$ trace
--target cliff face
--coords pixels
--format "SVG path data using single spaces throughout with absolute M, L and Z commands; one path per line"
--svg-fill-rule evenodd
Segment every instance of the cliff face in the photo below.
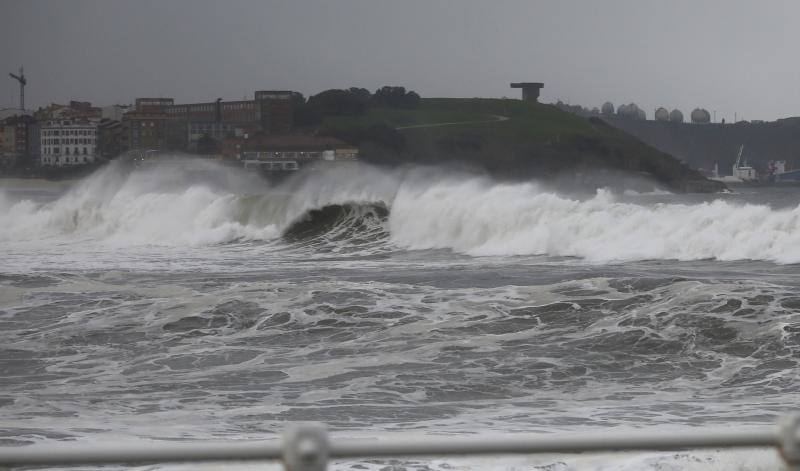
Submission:
M 361 118 L 327 122 L 322 131 L 361 144 L 363 160 L 381 164 L 452 164 L 478 169 L 498 178 L 554 180 L 582 188 L 609 186 L 624 180 L 626 184 L 634 178 L 640 181 L 649 181 L 672 191 L 713 192 L 722 190 L 724 185 L 708 180 L 673 157 L 650 146 L 597 118 L 586 119 L 562 111 L 553 106 L 512 100 L 478 99 L 424 99 L 417 110 L 391 113 L 386 110 L 372 110 Z M 435 122 L 438 118 L 447 122 Z
M 704 124 L 677 123 L 648 121 L 640 121 L 616 118 L 603 118 L 611 125 L 628 133 L 663 152 L 668 153 L 684 161 L 693 168 L 711 170 L 716 162 L 721 175 L 730 175 L 740 146 L 745 144 L 745 156 L 750 164 L 763 171 L 770 160 L 786 160 L 788 168 L 795 169 L 800 168 L 800 118 L 790 118 L 766 123 Z

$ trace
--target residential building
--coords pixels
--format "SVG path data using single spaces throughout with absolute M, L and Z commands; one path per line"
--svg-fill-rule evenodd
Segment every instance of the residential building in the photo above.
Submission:
M 188 150 L 194 152 L 201 151 L 201 138 L 213 139 L 218 148 L 226 138 L 237 137 L 258 132 L 265 134 L 286 134 L 292 131 L 293 112 L 292 107 L 293 91 L 256 91 L 254 100 L 228 101 L 217 100 L 212 102 L 185 104 L 175 104 L 173 98 L 137 98 L 135 106 L 135 110 L 124 114 L 122 120 L 128 130 L 131 149 L 150 148 L 164 150 Z
M 32 146 L 30 133 L 36 121 L 32 116 L 23 114 L 8 117 L 0 121 L 0 152 L 3 156 L 3 166 L 23 164 L 32 154 L 33 146 Z
M 14 145 L 13 151 L 21 156 L 27 156 L 30 152 L 30 147 L 31 141 L 29 137 L 29 129 L 36 121 L 32 116 L 23 114 L 9 117 L 0 122 L 0 125 L 7 129 L 9 128 L 13 129 L 14 139 L 13 137 Z
M 0 168 L 9 168 L 15 166 L 19 156 L 16 152 L 15 130 L 13 126 L 0 126 Z
M 66 166 L 83 165 L 94 162 L 97 158 L 96 150 L 97 146 L 97 130 L 98 126 L 96 121 L 83 119 L 62 119 L 49 121 L 42 124 L 40 129 L 41 165 L 62 167 Z
M 167 108 L 174 105 L 174 99 L 170 98 L 137 98 L 135 101 L 135 111 L 145 113 L 158 113 L 165 112 Z
M 0 151 L 4 154 L 9 154 L 16 153 L 16 136 L 15 127 L 13 126 L 0 125 Z
M 136 98 L 134 110 L 123 114 L 121 122 L 124 136 L 122 141 L 126 143 L 128 149 L 154 149 L 161 150 L 167 148 L 167 125 L 169 118 L 166 112 L 166 108 L 174 104 L 174 100 L 170 98 Z
M 127 112 L 132 110 L 130 106 L 126 105 L 110 105 L 101 108 L 101 119 L 115 121 L 121 121 L 123 114 Z
M 237 159 L 243 162 L 246 168 L 252 168 L 264 171 L 277 171 L 296 170 L 305 166 L 318 164 L 324 162 L 353 162 L 358 160 L 359 152 L 358 148 L 338 139 L 331 137 L 308 136 L 302 135 L 268 135 L 249 138 L 237 138 L 227 139 L 223 145 L 223 156 L 232 159 Z
M 96 156 L 106 160 L 113 159 L 128 149 L 128 145 L 126 131 L 121 121 L 108 119 L 103 119 L 98 123 Z
M 293 122 L 293 111 L 292 100 L 293 92 L 289 91 L 275 91 L 264 90 L 255 92 L 255 101 L 258 106 L 260 123 L 262 132 L 270 134 L 286 134 L 291 131 Z
M 90 102 L 73 101 L 66 105 L 52 104 L 45 108 L 38 109 L 33 115 L 40 121 L 47 121 L 59 119 L 99 119 L 103 116 L 101 108 L 92 106 Z
M 40 155 L 41 157 L 41 122 L 34 120 L 28 125 L 27 131 L 28 147 L 27 163 L 33 166 L 38 166 L 41 162 Z

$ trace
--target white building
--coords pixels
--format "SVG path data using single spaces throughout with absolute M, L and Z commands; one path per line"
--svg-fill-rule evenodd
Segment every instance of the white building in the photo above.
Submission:
M 132 110 L 132 107 L 128 105 L 109 105 L 101 108 L 101 119 L 107 119 L 117 121 L 121 121 L 123 114 L 127 112 Z
M 42 124 L 40 134 L 41 155 L 40 160 L 42 166 L 54 166 L 59 167 L 90 164 L 95 161 L 97 145 L 97 122 L 86 120 L 53 120 Z

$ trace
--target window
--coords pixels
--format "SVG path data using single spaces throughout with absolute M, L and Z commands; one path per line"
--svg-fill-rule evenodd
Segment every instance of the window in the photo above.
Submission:
M 68 146 L 66 149 L 65 147 L 65 155 L 69 155 L 70 154 Z
M 83 147 L 83 155 L 87 155 L 87 148 L 85 147 Z M 84 160 L 85 162 L 85 159 Z

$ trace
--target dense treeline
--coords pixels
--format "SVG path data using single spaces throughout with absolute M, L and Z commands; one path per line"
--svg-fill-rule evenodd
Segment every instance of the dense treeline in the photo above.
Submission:
M 421 98 L 415 91 L 407 91 L 403 86 L 384 86 L 370 94 L 368 89 L 353 87 L 346 89 L 332 89 L 324 91 L 305 99 L 298 92 L 294 96 L 294 118 L 295 126 L 317 126 L 327 117 L 334 116 L 359 116 L 364 114 L 369 107 L 402 108 L 414 108 L 418 106 Z

